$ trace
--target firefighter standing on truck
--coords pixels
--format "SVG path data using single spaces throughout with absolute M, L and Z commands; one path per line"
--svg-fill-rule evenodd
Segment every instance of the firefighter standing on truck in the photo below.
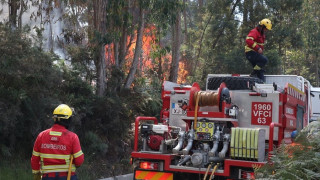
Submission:
M 54 110 L 53 114 L 54 124 L 51 128 L 44 131 L 39 134 L 35 142 L 34 146 L 31 160 L 32 172 L 35 180 L 40 180 L 42 174 L 42 180 L 67 180 L 68 172 L 71 173 L 71 180 L 77 180 L 77 177 L 75 173 L 76 167 L 81 166 L 84 160 L 84 155 L 81 148 L 78 136 L 74 133 L 68 130 L 69 125 L 71 121 L 72 115 L 72 109 L 67 105 L 61 104 Z M 73 162 L 71 157 L 71 156 L 73 156 Z M 70 167 L 70 160 L 72 164 Z
M 264 80 L 264 71 L 263 67 L 265 66 L 268 61 L 268 59 L 263 55 L 264 47 L 265 36 L 265 32 L 272 29 L 272 24 L 270 20 L 268 19 L 264 19 L 259 22 L 258 26 L 251 30 L 247 36 L 246 38 L 246 42 L 245 51 L 246 57 L 252 65 L 253 69 L 252 73 L 249 75 L 252 77 L 257 77 L 260 79 Z

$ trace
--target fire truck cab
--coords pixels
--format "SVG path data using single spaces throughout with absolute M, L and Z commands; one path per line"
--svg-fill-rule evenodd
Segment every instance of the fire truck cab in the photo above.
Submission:
M 166 81 L 162 85 L 162 97 L 163 103 L 159 121 L 156 117 L 137 117 L 135 121 L 135 131 L 134 150 L 131 155 L 134 166 L 134 179 L 213 179 L 254 179 L 254 167 L 262 166 L 268 162 L 274 148 L 278 147 L 282 143 L 291 143 L 291 133 L 295 130 L 299 131 L 320 115 L 320 88 L 313 88 L 308 80 L 300 76 L 292 75 L 267 75 L 265 81 L 243 75 L 219 74 L 221 75 L 209 74 L 207 78 L 206 88 L 203 92 L 197 82 L 192 85 L 182 85 Z

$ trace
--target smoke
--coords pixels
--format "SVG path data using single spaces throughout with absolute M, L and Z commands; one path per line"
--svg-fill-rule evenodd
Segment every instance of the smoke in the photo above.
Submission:
M 49 5 L 50 0 L 45 0 L 40 2 L 37 6 L 33 5 L 31 1 L 27 1 L 26 7 L 29 7 L 23 12 L 22 19 L 22 26 L 28 25 L 31 29 L 31 36 L 37 36 L 37 30 L 42 29 L 42 37 L 43 35 L 42 44 L 42 48 L 46 51 L 54 52 L 56 54 L 62 59 L 65 59 L 67 56 L 67 54 L 64 47 L 65 45 L 63 30 L 65 28 L 63 14 L 64 16 L 64 11 L 65 7 L 63 2 L 56 1 L 52 1 Z M 0 4 L 0 22 L 7 22 L 9 19 L 9 7 L 7 3 L 2 3 L 4 4 Z M 17 14 L 19 14 L 21 9 L 19 9 Z M 55 4 L 57 2 L 60 4 Z
M 47 51 L 51 51 L 57 54 L 60 58 L 65 59 L 66 55 L 64 48 L 63 49 L 64 43 L 63 32 L 64 26 L 63 17 L 64 7 L 64 3 L 62 3 L 58 6 L 52 2 L 52 4 L 48 4 L 47 5 L 48 1 L 43 1 L 42 4 L 43 7 L 42 14 L 46 16 L 44 16 L 44 23 L 43 25 L 44 29 L 44 33 L 43 31 L 45 45 L 44 48 Z M 56 7 L 49 11 L 47 9 L 51 7 Z

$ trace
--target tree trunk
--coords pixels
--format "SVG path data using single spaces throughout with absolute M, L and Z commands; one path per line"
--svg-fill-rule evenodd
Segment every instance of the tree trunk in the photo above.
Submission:
M 54 42 L 53 41 L 53 36 L 52 23 L 50 15 L 50 13 L 48 19 L 50 19 L 48 23 L 49 30 L 48 41 L 48 50 L 53 53 Z
M 184 10 L 183 9 L 184 23 L 185 28 L 184 26 L 185 29 L 184 36 L 185 43 L 189 42 L 188 41 L 188 34 L 187 21 L 187 17 L 186 8 L 187 10 L 186 6 L 187 8 L 186 4 L 186 0 L 183 0 Z
M 10 0 L 8 1 L 9 9 L 9 22 L 12 29 L 15 30 L 17 27 L 17 12 L 18 10 L 20 5 L 19 4 L 19 0 Z
M 248 3 L 249 2 L 245 1 L 243 3 L 243 18 L 242 16 L 243 19 L 242 20 L 244 25 L 247 25 L 248 19 Z
M 253 16 L 254 14 L 254 4 L 253 0 L 248 0 L 247 4 L 248 2 L 249 6 L 248 4 L 249 7 L 249 10 L 248 10 L 250 14 L 249 17 L 250 22 L 254 22 L 255 17 Z
M 215 39 L 212 46 L 212 49 L 216 49 L 215 48 L 220 38 L 223 34 L 224 30 L 226 26 L 226 22 L 230 20 L 235 10 L 237 5 L 240 1 L 241 0 L 236 0 L 235 4 L 234 2 L 233 8 L 232 8 L 230 13 L 227 16 L 225 22 L 221 22 L 224 24 L 222 24 L 222 28 L 219 29 L 221 30 L 219 30 Z
M 203 0 L 198 0 L 199 9 L 200 8 L 204 7 L 203 6 Z
M 95 55 L 94 62 L 96 67 L 97 73 L 97 83 L 96 94 L 99 96 L 103 96 L 105 92 L 106 86 L 106 69 L 105 48 L 105 44 L 103 43 L 96 42 L 95 47 Z M 108 1 L 106 0 L 93 0 L 93 17 L 94 29 L 99 32 L 102 36 L 106 33 L 106 9 Z
M 103 45 L 104 46 L 96 47 L 100 49 L 96 52 L 98 53 L 95 59 L 95 63 L 97 70 L 97 85 L 96 94 L 101 97 L 103 96 L 106 88 L 106 70 L 105 53 L 105 46 Z
M 172 63 L 170 72 L 169 81 L 173 82 L 177 82 L 178 76 L 179 62 L 180 54 L 181 36 L 181 19 L 180 12 L 178 12 L 176 17 L 175 22 L 173 26 L 173 30 L 172 47 Z
M 140 10 L 140 17 L 137 34 L 137 39 L 136 43 L 135 52 L 132 64 L 128 75 L 124 86 L 125 89 L 129 89 L 131 85 L 134 80 L 134 78 L 137 68 L 139 62 L 139 58 L 141 53 L 142 43 L 142 39 L 144 27 L 144 11 L 141 7 Z
M 202 43 L 206 29 L 211 21 L 211 20 L 213 16 L 213 14 L 211 14 L 202 32 L 199 43 L 199 47 L 197 56 L 195 62 L 195 64 L 191 73 L 192 77 L 194 75 L 197 67 L 198 67 L 198 63 L 200 56 L 202 48 Z
M 158 73 L 157 71 L 158 74 L 158 77 L 161 82 L 162 80 L 162 73 L 163 75 L 162 68 L 162 55 L 163 54 L 159 53 L 161 55 L 157 58 L 159 58 L 158 67 L 159 65 L 158 69 Z M 158 33 L 159 41 L 158 40 L 159 44 L 159 48 L 161 48 L 161 27 L 159 27 Z
M 137 72 L 136 73 L 138 77 L 141 77 L 142 76 L 143 66 L 143 59 L 141 51 L 140 54 L 138 61 L 138 65 Z
M 18 18 L 18 27 L 21 31 L 22 27 L 22 16 L 24 12 L 24 1 L 22 0 L 20 0 L 20 12 Z
M 126 51 L 127 53 L 126 49 L 127 41 L 127 28 L 124 24 L 122 28 L 122 33 L 119 44 L 119 63 L 118 65 L 116 64 L 119 69 L 122 69 L 122 67 L 125 61 Z
M 114 56 L 115 64 L 118 68 L 119 66 L 119 43 L 120 42 L 116 41 L 114 43 Z
M 109 45 L 107 49 L 107 53 L 106 51 L 107 57 L 106 55 L 107 62 L 106 60 L 107 64 L 106 65 L 110 67 L 112 63 L 111 64 L 112 58 L 112 52 L 111 45 Z

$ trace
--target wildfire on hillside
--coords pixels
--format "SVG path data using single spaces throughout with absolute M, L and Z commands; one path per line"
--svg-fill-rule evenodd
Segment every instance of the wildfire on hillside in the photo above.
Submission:
M 161 65 L 162 75 L 161 80 L 168 80 L 172 60 L 172 56 L 170 52 L 169 52 L 162 56 L 155 57 L 152 53 L 156 51 L 159 45 L 156 39 L 156 35 L 157 31 L 155 26 L 147 26 L 144 30 L 143 34 L 142 45 L 142 52 L 140 58 L 139 56 L 139 61 L 137 69 L 137 74 L 143 77 L 150 78 L 153 74 L 157 74 L 159 69 L 159 60 L 161 60 Z M 136 34 L 130 43 L 131 36 L 127 36 L 127 47 L 131 43 L 131 44 L 126 54 L 124 66 L 124 71 L 128 74 L 134 57 L 136 42 Z M 105 45 L 107 69 L 116 64 L 114 54 L 114 43 Z M 185 60 L 180 60 L 179 65 L 178 76 L 177 83 L 186 83 L 186 78 L 188 74 L 187 68 Z

